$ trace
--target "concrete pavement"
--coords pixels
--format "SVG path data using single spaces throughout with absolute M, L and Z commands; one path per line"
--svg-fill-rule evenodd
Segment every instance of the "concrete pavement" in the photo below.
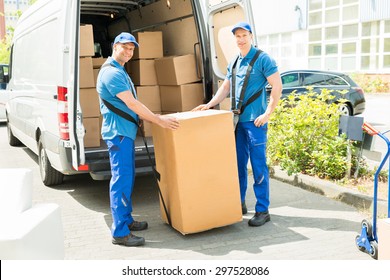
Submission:
M 25 147 L 9 147 L 6 138 L 6 127 L 0 124 L 0 168 L 29 168 L 33 170 L 34 181 L 33 190 L 33 203 L 52 202 L 60 205 L 64 230 L 65 259 L 70 260 L 163 260 L 226 260 L 230 259 L 245 260 L 249 259 L 256 260 L 371 260 L 370 256 L 359 251 L 355 244 L 355 236 L 361 232 L 361 221 L 369 217 L 369 213 L 360 211 L 354 207 L 315 192 L 309 191 L 275 179 L 271 179 L 271 221 L 260 228 L 249 227 L 247 223 L 254 213 L 255 198 L 251 187 L 248 188 L 247 204 L 249 213 L 243 217 L 243 221 L 236 224 L 199 233 L 184 236 L 161 221 L 158 192 L 151 176 L 137 178 L 134 194 L 134 216 L 139 220 L 148 220 L 150 229 L 137 233 L 146 238 L 146 245 L 138 248 L 128 248 L 111 245 L 110 225 L 111 221 L 107 181 L 94 181 L 87 175 L 66 177 L 63 185 L 49 188 L 43 185 L 40 179 L 36 156 Z M 253 179 L 249 177 L 250 185 Z
M 255 202 L 253 192 L 249 190 L 247 203 L 249 212 L 240 223 L 200 233 L 184 236 L 161 221 L 157 190 L 153 185 L 152 177 L 137 178 L 134 196 L 134 214 L 137 219 L 149 221 L 149 229 L 138 234 L 145 237 L 146 245 L 139 248 L 128 248 L 111 245 L 109 227 L 111 223 L 107 186 L 107 182 L 97 182 L 92 185 L 79 184 L 74 188 L 75 181 L 80 182 L 92 180 L 87 176 L 77 178 L 73 177 L 64 186 L 48 189 L 38 187 L 35 193 L 35 202 L 50 200 L 61 205 L 62 210 L 65 239 L 65 258 L 97 260 L 102 259 L 135 259 L 139 260 L 162 259 L 168 260 L 213 259 L 255 259 L 278 260 L 304 260 L 308 259 L 323 260 L 370 260 L 371 258 L 357 249 L 354 241 L 361 228 L 360 223 L 366 216 L 351 206 L 315 193 L 304 190 L 276 180 L 271 180 L 271 189 L 272 201 L 270 211 L 272 221 L 257 229 L 247 226 L 247 220 L 252 217 Z

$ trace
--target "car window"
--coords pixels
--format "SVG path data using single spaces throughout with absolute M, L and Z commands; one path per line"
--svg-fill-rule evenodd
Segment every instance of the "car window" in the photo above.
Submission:
M 282 76 L 282 81 L 283 87 L 294 87 L 299 86 L 299 84 L 298 73 L 291 73 L 293 74 L 289 74 Z
M 338 76 L 330 75 L 324 75 L 325 79 L 327 85 L 338 85 L 336 86 L 344 85 L 348 85 L 345 80 Z
M 323 74 L 311 73 L 303 73 L 303 85 L 306 86 L 322 85 L 326 85 L 326 83 L 324 79 L 324 75 Z

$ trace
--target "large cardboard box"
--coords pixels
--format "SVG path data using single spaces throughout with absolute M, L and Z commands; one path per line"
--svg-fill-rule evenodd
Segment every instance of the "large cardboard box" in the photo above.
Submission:
M 134 33 L 135 38 L 139 45 L 139 49 L 137 46 L 134 51 L 133 59 L 147 59 L 158 58 L 163 57 L 163 46 L 162 31 L 154 31 L 152 32 L 138 32 Z
M 84 144 L 85 147 L 99 147 L 100 145 L 100 134 L 101 136 L 100 129 L 100 122 L 99 117 L 94 117 L 92 118 L 83 118 L 83 124 L 85 129 Z
M 85 89 L 80 89 L 80 95 L 79 97 L 82 110 L 84 119 L 85 118 L 96 117 L 99 117 L 100 113 L 100 106 L 98 92 L 97 94 L 96 88 L 87 88 Z
M 378 222 L 378 260 L 390 260 L 390 218 L 385 218 L 387 219 L 379 219 Z
M 82 88 L 88 88 L 95 87 L 95 82 L 93 70 L 92 58 L 90 57 L 81 57 L 79 60 L 79 65 L 80 73 L 79 78 L 80 76 L 79 83 L 79 87 Z
M 93 29 L 92 25 L 88 24 L 86 25 L 81 25 L 80 28 L 80 52 L 79 56 L 81 57 L 88 56 L 94 56 L 95 53 L 94 48 L 94 44 Z
M 138 100 L 146 106 L 150 110 L 154 112 L 161 112 L 161 106 L 160 93 L 159 86 L 137 86 L 136 88 L 137 96 Z
M 179 120 L 180 128 L 174 131 L 152 124 L 153 138 L 157 170 L 161 173 L 160 188 L 172 222 L 172 227 L 184 234 L 195 233 L 232 224 L 242 220 L 239 186 L 232 116 L 231 112 L 216 110 L 206 110 L 208 111 L 188 112 L 172 114 Z M 160 202 L 161 216 L 166 223 L 167 218 Z
M 203 103 L 204 95 L 203 84 L 199 83 L 192 84 L 188 84 L 177 86 L 160 86 L 161 106 L 162 111 L 179 112 L 188 111 Z
M 105 62 L 108 59 L 106 58 L 101 57 L 99 58 L 92 58 L 93 68 L 96 69 L 100 68 Z
M 127 65 L 127 71 L 129 74 L 132 80 L 135 85 L 157 85 L 157 78 L 155 68 L 155 61 L 150 59 L 146 60 L 147 59 L 142 59 L 140 60 L 134 60 L 130 61 Z
M 192 53 L 188 55 L 178 56 L 173 56 L 160 58 L 155 60 L 155 67 L 157 76 L 158 84 L 161 85 L 179 85 L 197 82 L 201 79 L 198 77 L 196 65 L 195 61 L 195 57 Z

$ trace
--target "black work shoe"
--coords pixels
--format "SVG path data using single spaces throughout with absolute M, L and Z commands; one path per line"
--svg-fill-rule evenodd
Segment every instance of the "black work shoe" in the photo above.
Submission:
M 145 240 L 143 237 L 139 237 L 134 235 L 130 233 L 130 234 L 124 237 L 113 237 L 112 239 L 112 243 L 116 245 L 121 245 L 130 247 L 133 246 L 140 246 L 145 244 Z
M 248 221 L 249 226 L 261 226 L 265 224 L 265 223 L 271 221 L 270 216 L 268 211 L 264 212 L 256 212 L 254 216 Z
M 247 214 L 247 207 L 245 201 L 241 203 L 242 211 L 243 216 L 245 214 Z
M 148 228 L 148 223 L 145 221 L 140 221 L 142 222 L 136 221 L 132 221 L 134 222 L 129 225 L 128 226 L 131 232 L 132 231 L 140 231 L 144 230 Z

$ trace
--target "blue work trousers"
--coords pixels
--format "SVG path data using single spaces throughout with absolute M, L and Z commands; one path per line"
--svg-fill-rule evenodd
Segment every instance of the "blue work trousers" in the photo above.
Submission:
M 247 169 L 248 159 L 250 158 L 253 174 L 254 181 L 253 188 L 257 200 L 255 208 L 255 212 L 263 212 L 267 211 L 270 203 L 269 198 L 269 171 L 266 162 L 266 148 L 268 124 L 258 127 L 255 126 L 253 121 L 249 122 L 238 122 L 236 130 L 236 147 L 238 167 L 241 200 L 241 202 L 244 202 L 246 197 L 248 173 Z
M 135 176 L 134 141 L 130 138 L 121 136 L 117 136 L 114 138 L 106 141 L 108 147 L 109 153 L 112 177 L 110 183 L 110 204 L 113 221 L 111 229 L 112 235 L 114 237 L 122 237 L 127 236 L 130 232 L 128 225 L 132 223 L 134 220 L 131 214 L 132 212 L 132 201 L 131 197 L 134 185 Z

